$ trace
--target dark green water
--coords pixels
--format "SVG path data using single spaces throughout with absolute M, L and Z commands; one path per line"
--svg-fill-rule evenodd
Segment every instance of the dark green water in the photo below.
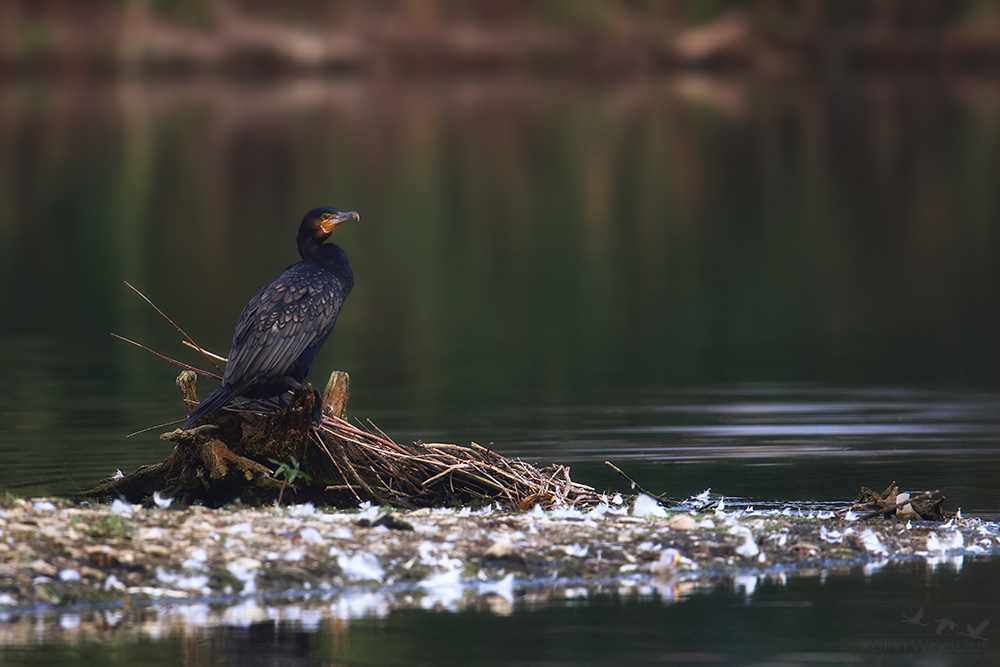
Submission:
M 658 592 L 607 592 L 581 598 L 542 598 L 532 591 L 514 604 L 471 605 L 459 612 L 422 609 L 380 613 L 377 603 L 359 617 L 341 602 L 310 601 L 291 605 L 263 601 L 227 608 L 205 605 L 68 613 L 47 625 L 31 619 L 0 625 L 4 664 L 173 665 L 318 665 L 341 664 L 374 665 L 561 665 L 746 663 L 767 664 L 995 664 L 995 632 L 987 622 L 979 640 L 968 637 L 985 621 L 996 621 L 996 598 L 984 599 L 981 583 L 998 579 L 997 561 L 969 561 L 959 571 L 947 566 L 934 569 L 912 562 L 861 572 L 768 579 L 711 586 L 671 602 Z
M 849 81 L 827 87 L 757 88 L 695 79 L 596 87 L 557 81 L 411 83 L 297 81 L 257 87 L 214 81 L 120 85 L 20 84 L 0 88 L 0 367 L 6 393 L 0 405 L 0 486 L 23 495 L 71 495 L 113 472 L 163 459 L 170 447 L 153 432 L 125 440 L 126 434 L 183 416 L 173 381 L 177 369 L 108 335 L 118 333 L 195 364 L 200 358 L 181 347 L 176 333 L 122 284 L 137 285 L 202 344 L 225 355 L 236 317 L 251 295 L 295 259 L 293 235 L 302 212 L 321 203 L 360 211 L 361 223 L 342 226 L 335 236 L 351 255 L 358 284 L 313 372 L 318 383 L 335 367 L 352 373 L 352 414 L 371 418 L 396 439 L 488 443 L 508 455 L 571 464 L 576 479 L 605 489 L 622 485 L 602 464 L 611 459 L 649 487 L 683 497 L 707 488 L 759 504 L 851 499 L 863 485 L 942 489 L 951 509 L 994 518 L 1000 508 L 1000 354 L 996 335 L 1000 321 L 1000 102 L 991 86 Z M 949 574 L 927 574 L 919 567 L 819 583 L 767 584 L 751 596 L 715 592 L 667 606 L 648 598 L 515 607 L 511 614 L 407 612 L 349 624 L 353 647 L 391 637 L 390 649 L 440 651 L 426 629 L 470 639 L 448 648 L 447 663 L 471 660 L 483 634 L 519 632 L 560 648 L 538 654 L 504 641 L 494 662 L 584 662 L 606 626 L 637 638 L 592 656 L 656 658 L 674 651 L 733 657 L 744 639 L 751 658 L 779 654 L 753 648 L 760 633 L 792 652 L 813 650 L 858 654 L 873 619 L 917 608 L 930 588 L 949 598 L 945 613 L 986 616 L 988 581 L 996 581 L 996 560 Z M 310 632 L 293 623 L 242 633 L 214 624 L 195 640 L 127 634 L 123 653 L 173 651 L 189 664 L 290 641 L 304 651 L 302 665 L 322 660 L 345 628 L 325 621 Z M 61 642 L 54 628 L 35 657 L 45 663 L 49 650 L 98 665 L 120 660 L 96 648 Z M 358 663 L 407 662 L 394 654 L 356 655 Z M 669 632 L 683 638 L 667 645 L 641 643 Z M 712 641 L 733 634 L 725 648 L 713 653 Z

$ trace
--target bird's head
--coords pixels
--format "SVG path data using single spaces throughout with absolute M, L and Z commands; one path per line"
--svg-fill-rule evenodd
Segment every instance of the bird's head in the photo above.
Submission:
M 325 206 L 312 209 L 306 213 L 302 220 L 297 237 L 299 247 L 321 244 L 327 239 L 340 224 L 349 220 L 360 220 L 359 214 L 355 211 L 342 212 L 333 207 Z

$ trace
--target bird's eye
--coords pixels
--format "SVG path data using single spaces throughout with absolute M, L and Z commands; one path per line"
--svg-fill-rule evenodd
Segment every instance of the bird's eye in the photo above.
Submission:
M 324 212 L 322 215 L 323 220 L 328 220 L 331 216 L 332 214 L 328 212 Z

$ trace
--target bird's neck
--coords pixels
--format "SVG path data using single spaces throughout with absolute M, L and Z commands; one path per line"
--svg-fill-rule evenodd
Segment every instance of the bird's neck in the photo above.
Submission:
M 344 273 L 350 273 L 350 265 L 347 253 L 343 248 L 335 243 L 328 243 L 324 244 L 314 244 L 313 246 L 304 248 L 300 246 L 300 253 L 304 260 L 317 263 L 332 271 L 339 274 Z
M 344 254 L 343 249 L 338 245 L 334 243 L 323 243 L 313 238 L 307 238 L 298 242 L 298 250 L 301 257 L 305 260 L 323 262 L 340 254 Z

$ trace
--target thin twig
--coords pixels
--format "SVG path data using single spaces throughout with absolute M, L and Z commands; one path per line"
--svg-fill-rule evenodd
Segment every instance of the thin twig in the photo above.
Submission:
M 223 363 L 228 363 L 228 358 L 221 356 L 199 347 L 197 345 L 193 344 L 186 340 L 182 340 L 181 343 L 188 348 L 193 349 L 199 351 L 205 355 Z
M 869 507 L 869 503 L 852 503 L 850 506 L 838 509 L 834 511 L 835 516 L 836 515 L 846 514 L 847 512 L 859 509 L 863 509 Z
M 366 419 L 367 423 L 383 438 L 388 442 L 394 442 L 390 437 L 381 430 L 378 426 L 373 423 L 371 419 Z
M 329 421 L 333 422 L 333 426 L 346 430 L 352 434 L 365 439 L 377 441 L 384 446 L 408 455 L 413 453 L 408 451 L 390 439 L 383 439 L 353 425 L 346 420 L 339 417 L 329 416 Z M 336 433 L 335 428 L 330 428 L 332 432 Z
M 170 426 L 184 422 L 186 418 L 179 419 L 168 422 L 161 424 L 150 426 L 127 435 L 124 437 L 128 438 L 165 427 Z
M 321 437 L 316 434 L 314 438 L 324 452 L 325 452 L 339 472 L 347 487 L 359 502 L 360 504 L 361 500 L 360 497 L 348 480 L 346 474 L 340 466 L 339 462 L 335 458 L 324 443 Z
M 166 356 L 142 344 L 112 332 L 113 337 L 136 346 L 147 351 L 164 360 L 179 367 L 189 370 L 201 375 L 221 380 L 221 376 L 211 372 L 197 368 L 185 363 Z
M 374 498 L 376 495 L 365 481 L 360 476 L 354 466 L 350 465 L 345 456 L 345 462 L 348 472 L 354 480 L 356 482 L 368 493 L 370 497 Z M 332 455 L 324 445 L 324 449 L 329 456 L 333 459 Z M 350 483 L 345 477 L 345 483 Z
M 457 470 L 469 467 L 468 464 L 459 463 L 449 467 L 437 474 L 423 481 L 421 486 L 428 486 L 442 477 Z
M 666 494 L 654 494 L 646 490 L 640 485 L 632 479 L 629 476 L 616 466 L 608 461 L 605 461 L 605 465 L 609 466 L 631 484 L 632 488 L 637 490 L 641 493 L 652 497 L 658 501 L 662 500 Z
M 127 281 L 124 281 L 126 286 L 134 291 L 152 307 L 194 346 L 220 373 L 222 370 L 215 362 L 208 353 L 204 350 L 179 326 L 161 310 L 147 297 L 140 291 Z

